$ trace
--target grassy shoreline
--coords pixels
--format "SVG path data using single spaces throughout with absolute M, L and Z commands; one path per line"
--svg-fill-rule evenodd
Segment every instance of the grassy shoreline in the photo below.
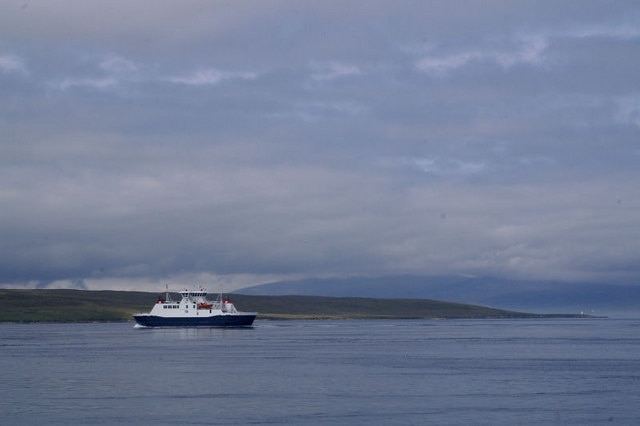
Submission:
M 300 320 L 347 319 L 471 319 L 512 318 L 580 318 L 589 316 L 573 314 L 541 314 L 517 312 L 481 306 L 424 299 L 402 299 L 342 298 L 311 296 L 253 296 L 230 294 L 238 310 L 259 312 L 257 320 Z M 51 322 L 113 322 L 132 321 L 132 314 L 138 312 L 149 312 L 159 293 L 125 291 L 94 291 L 59 289 L 55 290 L 35 289 L 24 290 L 14 289 L 0 289 L 0 322 L 24 323 Z M 174 293 L 175 300 L 180 298 Z

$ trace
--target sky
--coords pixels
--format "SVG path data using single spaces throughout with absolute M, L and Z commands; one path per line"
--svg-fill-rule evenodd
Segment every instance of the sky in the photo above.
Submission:
M 415 275 L 428 277 L 445 275 L 640 285 L 640 4 L 636 1 L 466 1 L 139 1 L 5 0 L 0 7 L 0 287 L 154 290 L 195 284 L 228 290 L 278 280 L 327 277 Z

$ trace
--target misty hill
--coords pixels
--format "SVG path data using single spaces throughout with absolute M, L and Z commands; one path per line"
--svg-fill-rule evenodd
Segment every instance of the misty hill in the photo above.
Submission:
M 504 309 L 520 311 L 552 313 L 557 312 L 580 313 L 600 315 L 609 315 L 640 316 L 640 286 L 581 283 L 510 281 L 487 278 L 475 278 L 459 276 L 426 277 L 408 276 L 394 276 L 392 277 L 361 277 L 322 279 L 312 279 L 270 283 L 241 289 L 236 293 L 256 295 L 307 295 L 347 297 L 395 298 L 447 300 L 453 302 L 489 306 L 498 306 Z
M 314 319 L 325 318 L 348 319 L 383 318 L 391 319 L 424 318 L 521 318 L 540 317 L 541 315 L 516 312 L 473 305 L 416 299 L 396 300 L 361 298 L 345 298 L 310 296 L 256 296 L 233 294 L 233 300 L 239 310 L 259 312 L 258 319 Z M 0 322 L 47 322 L 132 321 L 131 313 L 149 311 L 157 299 L 158 293 L 113 291 L 62 290 L 14 290 L 0 289 Z M 178 294 L 172 297 L 178 299 Z

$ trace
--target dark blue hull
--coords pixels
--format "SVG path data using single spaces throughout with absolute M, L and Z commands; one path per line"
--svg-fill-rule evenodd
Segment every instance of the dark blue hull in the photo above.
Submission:
M 240 314 L 238 315 L 219 315 L 207 317 L 164 317 L 148 315 L 134 315 L 134 319 L 139 325 L 147 327 L 247 327 L 251 326 L 256 316 L 255 314 Z

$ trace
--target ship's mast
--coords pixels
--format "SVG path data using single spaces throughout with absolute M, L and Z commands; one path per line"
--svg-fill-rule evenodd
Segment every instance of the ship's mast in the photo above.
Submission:
M 223 283 L 220 283 L 220 290 L 218 299 L 220 304 L 220 308 L 222 308 L 223 298 Z

